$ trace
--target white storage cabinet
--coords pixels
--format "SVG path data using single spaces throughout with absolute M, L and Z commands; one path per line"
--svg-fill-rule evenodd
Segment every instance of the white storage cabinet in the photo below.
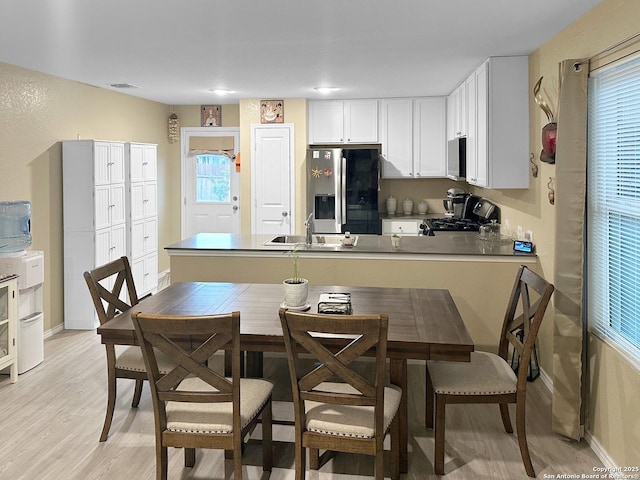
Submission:
M 446 139 L 450 140 L 454 138 L 467 136 L 468 132 L 468 86 L 466 82 L 462 82 L 447 98 L 447 116 Z
M 446 97 L 426 97 L 424 98 L 412 98 L 390 99 L 380 101 L 380 138 L 382 145 L 382 153 L 384 160 L 382 164 L 382 177 L 387 178 L 444 178 L 446 174 Z
M 529 188 L 529 139 L 528 56 L 516 56 L 514 57 L 491 57 L 481 65 L 467 80 L 469 105 L 468 109 L 467 159 L 467 182 L 476 186 L 496 189 Z
M 125 142 L 86 140 L 63 141 L 63 187 L 64 261 L 64 324 L 66 329 L 94 329 L 97 325 L 97 316 L 84 278 L 83 273 L 127 254 Z
M 17 371 L 16 342 L 17 312 L 17 275 L 11 274 L 0 276 L 0 371 L 9 369 L 11 382 L 14 383 L 18 380 Z
M 43 299 L 44 265 L 44 253 L 40 251 L 27 251 L 21 253 L 4 255 L 0 256 L 0 275 L 13 274 L 18 275 L 17 284 L 17 361 L 18 374 L 22 374 L 40 364 L 44 359 L 44 330 Z
M 157 197 L 157 145 L 141 143 L 127 143 L 125 167 L 127 178 L 127 255 L 131 263 L 132 272 L 138 295 L 143 296 L 156 290 L 158 278 L 157 260 L 158 240 Z
M 308 108 L 308 140 L 310 144 L 378 143 L 378 101 L 374 99 L 362 99 L 358 100 L 309 101 Z

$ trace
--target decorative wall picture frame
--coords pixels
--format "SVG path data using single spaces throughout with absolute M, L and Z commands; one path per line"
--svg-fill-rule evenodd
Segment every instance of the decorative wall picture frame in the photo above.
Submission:
M 260 113 L 261 123 L 284 123 L 284 100 L 260 100 Z
M 222 105 L 201 105 L 201 127 L 218 127 L 222 126 Z

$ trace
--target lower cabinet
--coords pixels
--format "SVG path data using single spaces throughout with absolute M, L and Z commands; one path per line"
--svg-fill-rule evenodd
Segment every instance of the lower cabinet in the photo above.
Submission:
M 10 370 L 10 381 L 14 383 L 18 380 L 17 369 L 17 356 L 16 347 L 17 325 L 17 275 L 3 275 L 0 279 L 0 370 L 7 368 Z
M 420 232 L 419 226 L 422 220 L 416 219 L 382 219 L 382 234 L 385 235 L 412 236 L 418 236 Z
M 141 297 L 157 289 L 158 282 L 157 263 L 158 265 L 157 254 L 155 252 L 150 254 L 133 260 L 131 266 L 138 296 Z

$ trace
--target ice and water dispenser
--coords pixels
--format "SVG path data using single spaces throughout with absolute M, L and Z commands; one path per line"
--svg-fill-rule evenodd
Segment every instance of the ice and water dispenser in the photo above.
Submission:
M 0 274 L 17 274 L 19 295 L 18 302 L 18 322 L 17 343 L 18 373 L 24 373 L 42 362 L 44 358 L 43 305 L 44 259 L 42 251 L 26 251 L 32 241 L 30 228 L 31 218 L 31 204 L 27 201 L 12 201 L 10 202 L 0 202 Z

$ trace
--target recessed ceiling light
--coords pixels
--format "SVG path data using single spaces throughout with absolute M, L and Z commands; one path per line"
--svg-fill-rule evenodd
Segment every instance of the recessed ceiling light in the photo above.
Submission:
M 139 88 L 138 86 L 126 83 L 114 83 L 108 85 L 114 88 L 120 89 Z
M 216 94 L 220 95 L 224 95 L 228 94 L 235 93 L 234 91 L 226 89 L 210 89 L 210 91 Z
M 313 89 L 321 93 L 328 93 L 336 91 L 340 90 L 339 89 L 338 87 L 324 86 L 318 86 Z

